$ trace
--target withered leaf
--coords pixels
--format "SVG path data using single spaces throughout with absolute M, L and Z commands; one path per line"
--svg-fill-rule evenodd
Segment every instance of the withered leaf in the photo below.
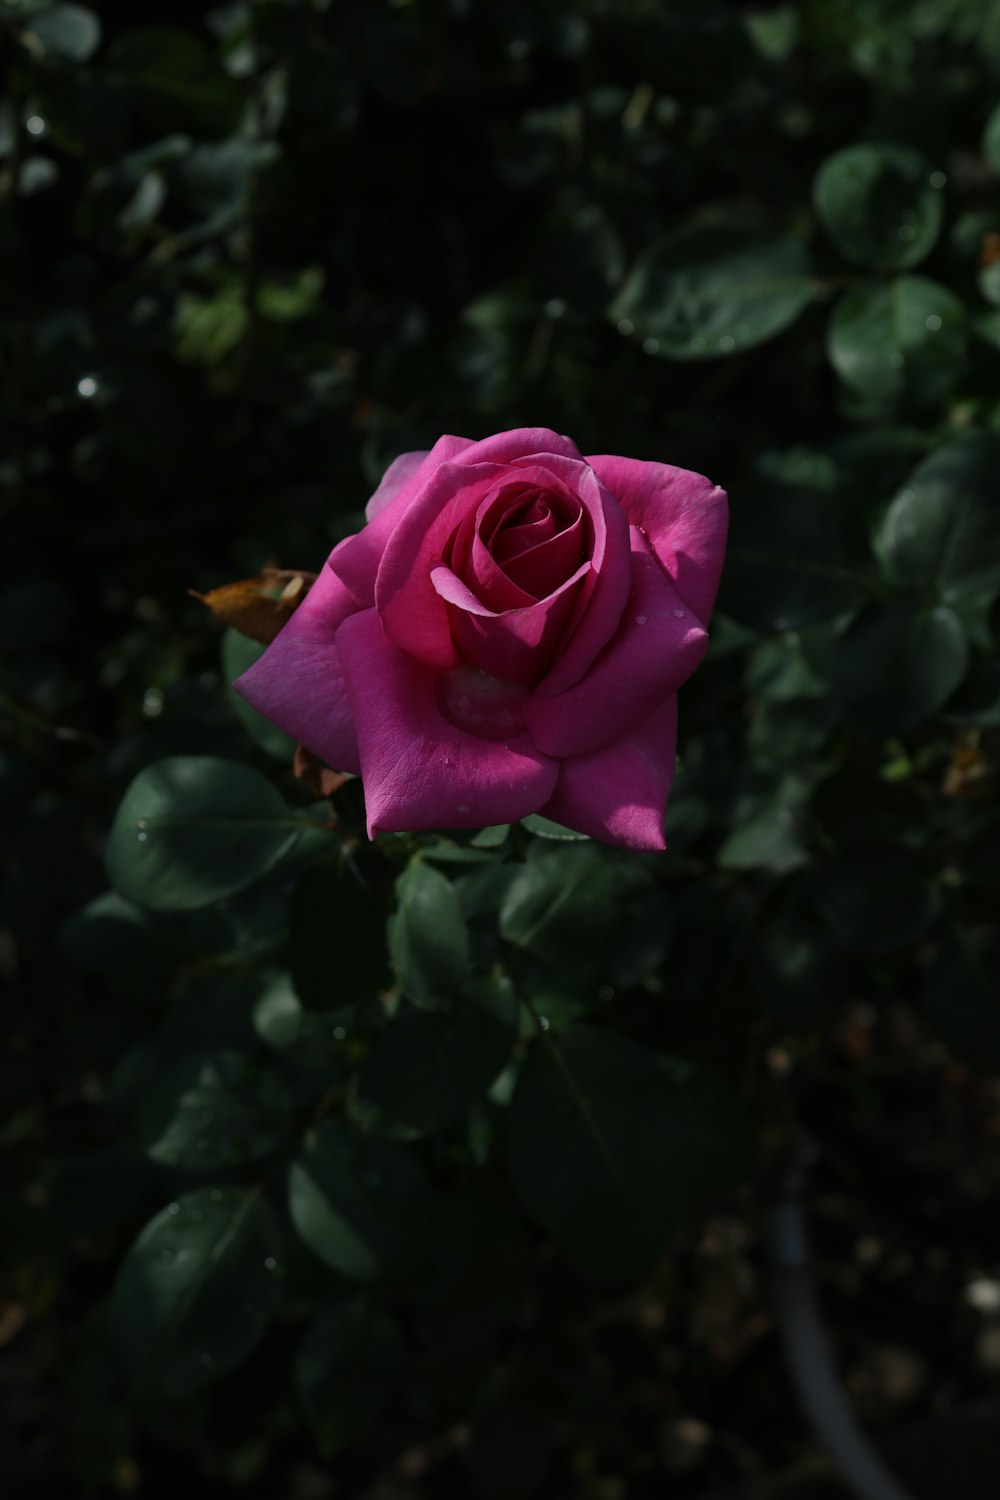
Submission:
M 312 791 L 317 798 L 327 798 L 333 795 L 348 778 L 345 774 L 332 770 L 317 756 L 300 744 L 296 749 L 293 765 L 294 774 Z
M 265 568 L 257 577 L 223 585 L 204 594 L 189 589 L 190 594 L 205 604 L 221 622 L 260 644 L 269 645 L 304 598 L 317 575 L 301 571 Z

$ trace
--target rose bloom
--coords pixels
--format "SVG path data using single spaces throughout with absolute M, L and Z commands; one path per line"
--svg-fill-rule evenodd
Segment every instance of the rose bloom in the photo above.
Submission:
M 380 832 L 504 824 L 537 813 L 610 844 L 645 850 L 663 849 L 665 807 L 674 771 L 678 690 L 704 655 L 725 544 L 727 510 L 725 493 L 699 474 L 660 463 L 613 456 L 582 457 L 571 440 L 546 429 L 523 428 L 478 441 L 443 435 L 429 452 L 405 453 L 391 464 L 367 507 L 365 528 L 337 544 L 309 594 L 256 664 L 234 684 L 250 704 L 333 768 L 362 775 L 370 837 Z

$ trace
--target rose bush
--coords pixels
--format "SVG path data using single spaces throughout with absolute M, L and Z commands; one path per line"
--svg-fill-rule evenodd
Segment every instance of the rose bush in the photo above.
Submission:
M 725 493 L 700 474 L 663 464 L 613 456 L 582 457 L 572 441 L 546 429 L 523 428 L 475 441 L 444 435 L 429 452 L 407 453 L 393 461 L 367 507 L 367 526 L 338 544 L 304 602 L 257 663 L 234 686 L 253 706 L 332 767 L 362 775 L 369 832 L 491 826 L 538 813 L 608 843 L 639 849 L 664 848 L 664 814 L 675 761 L 677 690 L 702 659 L 724 551 L 727 513 Z

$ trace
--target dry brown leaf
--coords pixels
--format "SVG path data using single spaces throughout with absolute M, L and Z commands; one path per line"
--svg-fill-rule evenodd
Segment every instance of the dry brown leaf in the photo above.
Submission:
M 978 728 L 961 732 L 954 743 L 951 759 L 942 784 L 942 792 L 945 797 L 969 797 L 989 795 L 997 775 L 998 759 L 995 753 L 996 747 Z
M 341 787 L 348 778 L 344 773 L 336 772 L 328 767 L 316 756 L 302 745 L 298 745 L 294 757 L 293 770 L 296 777 L 303 781 L 319 800 L 328 798 Z
M 992 231 L 983 233 L 980 251 L 980 265 L 985 268 L 995 263 L 1000 257 L 1000 233 Z
M 0 1347 L 4 1346 L 12 1341 L 26 1324 L 29 1315 L 24 1303 L 9 1301 L 0 1305 Z
M 221 622 L 263 645 L 270 644 L 304 598 L 317 575 L 296 570 L 265 568 L 257 577 L 221 586 L 204 594 L 189 589 L 190 594 L 205 604 Z

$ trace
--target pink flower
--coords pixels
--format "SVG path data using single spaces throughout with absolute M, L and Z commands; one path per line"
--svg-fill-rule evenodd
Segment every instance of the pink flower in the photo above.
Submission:
M 637 849 L 663 849 L 665 807 L 674 769 L 677 690 L 701 661 L 724 552 L 727 512 L 725 493 L 699 474 L 659 463 L 611 456 L 582 457 L 569 438 L 527 427 L 477 441 L 444 435 L 428 453 L 405 453 L 391 464 L 367 508 L 367 526 L 335 547 L 308 596 L 258 662 L 234 686 L 252 705 L 332 767 L 363 776 L 369 833 L 495 825 L 538 813 L 609 843 Z

